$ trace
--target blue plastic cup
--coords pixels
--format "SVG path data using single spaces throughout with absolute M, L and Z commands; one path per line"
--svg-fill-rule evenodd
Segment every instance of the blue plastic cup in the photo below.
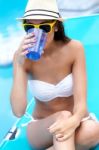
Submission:
M 46 41 L 47 33 L 45 32 L 41 29 L 36 28 L 33 28 L 29 29 L 27 33 L 32 33 L 33 32 L 35 36 L 36 40 L 35 46 L 34 44 L 33 47 L 29 48 L 28 49 L 29 53 L 28 51 L 28 54 L 26 54 L 26 58 L 30 59 L 34 61 L 36 61 L 40 59 L 42 54 L 42 52 L 44 48 Z

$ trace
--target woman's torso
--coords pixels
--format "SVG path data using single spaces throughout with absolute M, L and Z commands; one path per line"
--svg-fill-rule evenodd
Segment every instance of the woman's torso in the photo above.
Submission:
M 30 79 L 32 80 L 45 81 L 43 82 L 49 83 L 55 85 L 57 84 L 67 76 L 71 74 L 74 60 L 74 54 L 73 56 L 74 51 L 72 47 L 72 41 L 67 44 L 60 44 L 59 42 L 53 51 L 54 52 L 47 54 L 49 55 L 43 54 L 40 60 L 36 62 L 32 62 L 31 64 L 31 68 L 28 71 L 32 78 Z M 56 97 L 53 99 L 49 101 L 40 101 L 39 99 L 35 98 L 36 103 L 35 108 L 33 112 L 33 117 L 38 119 L 47 117 L 48 116 L 58 111 L 65 110 L 71 111 L 72 113 L 74 103 L 73 96 L 72 94 L 71 96 L 65 97 Z M 42 90 L 42 87 L 41 88 Z

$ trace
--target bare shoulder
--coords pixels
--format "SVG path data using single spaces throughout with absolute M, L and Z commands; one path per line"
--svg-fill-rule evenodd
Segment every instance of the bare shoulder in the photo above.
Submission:
M 81 53 L 81 55 L 84 54 L 84 47 L 82 43 L 80 41 L 76 40 L 72 40 L 68 43 L 68 47 L 73 55 L 76 56 L 74 55 L 78 56 L 77 55 L 79 56 Z
M 84 49 L 84 47 L 83 45 L 80 41 L 76 40 L 71 40 L 68 45 L 70 48 L 71 46 L 71 50 L 72 49 L 76 50 L 74 49 L 79 50 L 77 49 L 82 50 Z

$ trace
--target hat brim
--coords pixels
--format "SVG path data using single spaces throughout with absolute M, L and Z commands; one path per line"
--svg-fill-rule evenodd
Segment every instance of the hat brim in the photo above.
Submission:
M 29 16 L 25 17 L 17 18 L 15 19 L 21 21 L 29 19 L 32 20 L 30 19 L 34 20 L 32 19 L 37 20 L 57 20 L 63 22 L 64 19 L 61 17 L 57 18 L 51 17 L 43 17 L 37 16 L 39 17 L 35 16 L 36 17 L 32 16 Z

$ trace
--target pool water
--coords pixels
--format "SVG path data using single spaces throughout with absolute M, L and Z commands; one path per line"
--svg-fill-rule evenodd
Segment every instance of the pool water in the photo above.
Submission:
M 64 21 L 65 30 L 66 34 L 70 36 L 71 38 L 79 40 L 83 43 L 85 49 L 86 63 L 87 71 L 87 75 L 88 89 L 87 94 L 88 108 L 90 112 L 94 112 L 99 120 L 99 112 L 98 108 L 99 104 L 99 63 L 99 29 L 98 31 L 99 23 L 99 16 L 93 16 L 91 17 L 85 17 L 74 19 L 72 19 Z M 1 142 L 4 136 L 17 119 L 12 113 L 10 103 L 10 93 L 12 85 L 13 79 L 13 66 L 9 66 L 9 67 L 0 68 L 0 140 Z M 29 88 L 27 92 L 28 96 L 27 100 L 31 100 L 32 96 L 29 90 Z M 99 150 L 99 147 L 96 149 Z
M 13 79 L 13 69 L 12 65 L 7 66 L 9 67 L 0 67 L 0 142 L 1 142 L 3 138 L 8 131 L 12 126 L 17 119 L 18 118 L 14 116 L 11 109 L 10 100 L 10 95 Z M 27 93 L 28 97 L 27 99 L 30 100 L 32 97 L 29 91 L 29 89 Z

